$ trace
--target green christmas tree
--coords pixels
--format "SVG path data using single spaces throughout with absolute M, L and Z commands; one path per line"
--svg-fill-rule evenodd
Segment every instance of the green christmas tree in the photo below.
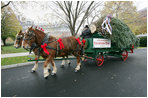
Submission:
M 104 33 L 102 33 L 102 29 L 101 24 L 102 24 L 105 17 L 100 18 L 96 23 L 95 21 L 95 23 L 97 30 L 95 31 L 100 32 L 101 32 L 101 36 L 102 35 L 106 38 L 111 39 L 112 44 L 117 48 L 124 49 L 133 47 L 131 46 L 134 45 L 134 47 L 138 47 L 139 43 L 139 41 L 134 34 L 127 25 L 118 19 L 116 18 L 111 18 L 110 24 L 112 28 L 112 34 L 111 36 L 108 32 L 104 31 Z

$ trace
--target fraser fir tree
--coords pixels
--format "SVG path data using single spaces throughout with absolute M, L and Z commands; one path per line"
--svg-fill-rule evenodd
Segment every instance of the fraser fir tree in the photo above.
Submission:
M 112 34 L 111 36 L 108 32 L 104 32 L 104 34 L 101 34 L 106 38 L 111 39 L 112 44 L 114 44 L 116 48 L 126 49 L 127 48 L 131 48 L 133 44 L 136 48 L 137 47 L 139 42 L 138 43 L 138 38 L 136 38 L 136 36 L 134 34 L 127 25 L 120 20 L 116 18 L 111 18 L 111 22 L 110 22 L 112 29 Z M 106 17 L 102 17 L 102 18 L 98 20 L 95 24 L 97 28 L 97 32 L 102 32 L 102 29 L 101 24 L 103 23 L 103 19 Z

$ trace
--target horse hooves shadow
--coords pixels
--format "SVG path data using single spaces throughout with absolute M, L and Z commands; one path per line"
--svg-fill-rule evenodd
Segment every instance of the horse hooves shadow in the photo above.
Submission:
M 79 71 L 75 69 L 75 71 L 73 72 L 77 73 Z
M 61 65 L 61 68 L 64 68 L 64 65 Z
M 52 76 L 56 76 L 56 73 L 51 73 Z
M 35 70 L 31 70 L 31 73 L 35 73 L 36 71 Z
M 45 78 L 47 81 L 48 77 L 48 76 L 43 78 Z
M 72 63 L 68 63 L 68 66 L 72 65 L 70 64 Z

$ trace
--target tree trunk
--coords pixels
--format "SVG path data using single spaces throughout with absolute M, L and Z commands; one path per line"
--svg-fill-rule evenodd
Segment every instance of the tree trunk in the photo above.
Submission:
M 6 38 L 2 38 L 2 40 L 5 47 L 6 45 Z

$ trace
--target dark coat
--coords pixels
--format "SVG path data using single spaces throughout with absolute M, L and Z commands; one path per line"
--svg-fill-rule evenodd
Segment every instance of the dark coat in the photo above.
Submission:
M 91 29 L 87 29 L 85 30 L 84 30 L 80 36 L 81 37 L 84 39 L 86 38 L 90 38 L 92 35 L 91 31 L 89 30 Z

